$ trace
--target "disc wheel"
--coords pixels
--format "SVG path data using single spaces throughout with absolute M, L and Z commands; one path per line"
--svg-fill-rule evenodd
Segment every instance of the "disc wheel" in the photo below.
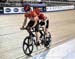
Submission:
M 32 39 L 31 39 L 28 37 L 26 37 L 23 42 L 23 52 L 27 55 L 31 55 L 31 54 L 33 51 L 33 43 Z

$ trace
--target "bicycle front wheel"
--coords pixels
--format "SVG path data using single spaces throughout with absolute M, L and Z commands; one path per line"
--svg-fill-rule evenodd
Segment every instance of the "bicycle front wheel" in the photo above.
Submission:
M 33 51 L 33 40 L 29 38 L 29 36 L 25 38 L 23 42 L 23 52 L 27 55 L 31 55 L 31 54 Z

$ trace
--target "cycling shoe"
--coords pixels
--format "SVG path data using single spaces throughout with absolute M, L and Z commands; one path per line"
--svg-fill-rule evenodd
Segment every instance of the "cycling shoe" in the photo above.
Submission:
M 40 46 L 40 43 L 38 42 L 35 43 L 36 46 Z
M 47 47 L 48 46 L 50 42 L 48 41 L 47 40 L 44 46 Z
M 42 46 L 44 43 L 44 41 L 42 39 L 41 42 Z

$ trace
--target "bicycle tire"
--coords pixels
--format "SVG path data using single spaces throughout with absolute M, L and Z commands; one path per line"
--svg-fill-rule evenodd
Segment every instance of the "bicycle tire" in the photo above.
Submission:
M 29 54 L 30 56 L 33 51 L 33 42 L 29 37 L 28 35 L 24 40 L 23 43 L 23 50 L 24 54 L 29 56 Z M 29 52 L 27 52 L 28 49 Z M 27 43 L 26 41 L 27 39 Z M 31 44 L 30 42 L 31 40 Z M 26 44 L 26 48 L 25 46 Z M 31 50 L 30 48 L 31 46 Z
M 47 41 L 47 46 L 43 45 L 47 48 L 50 48 L 51 39 L 51 35 L 50 32 L 46 33 L 48 34 L 48 38 L 47 36 L 46 39 L 48 42 Z M 45 35 L 46 35 L 46 34 L 45 33 Z

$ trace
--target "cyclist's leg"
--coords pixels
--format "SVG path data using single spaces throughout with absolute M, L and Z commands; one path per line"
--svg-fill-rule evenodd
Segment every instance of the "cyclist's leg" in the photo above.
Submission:
M 41 39 L 44 34 L 42 31 L 46 31 L 44 30 L 45 26 L 45 22 L 41 20 L 40 19 L 39 26 L 44 28 L 41 29 L 43 30 L 38 32 L 40 32 L 40 37 Z
M 28 34 L 29 32 L 32 36 L 33 35 L 31 31 L 31 27 L 34 25 L 35 21 L 32 21 L 30 20 L 26 28 L 27 28 Z
M 37 21 L 37 23 L 35 27 L 35 31 L 36 37 L 36 46 L 39 46 L 40 45 L 39 40 L 39 21 Z
M 48 32 L 49 24 L 49 20 L 47 18 L 46 23 L 45 30 L 46 34 Z

